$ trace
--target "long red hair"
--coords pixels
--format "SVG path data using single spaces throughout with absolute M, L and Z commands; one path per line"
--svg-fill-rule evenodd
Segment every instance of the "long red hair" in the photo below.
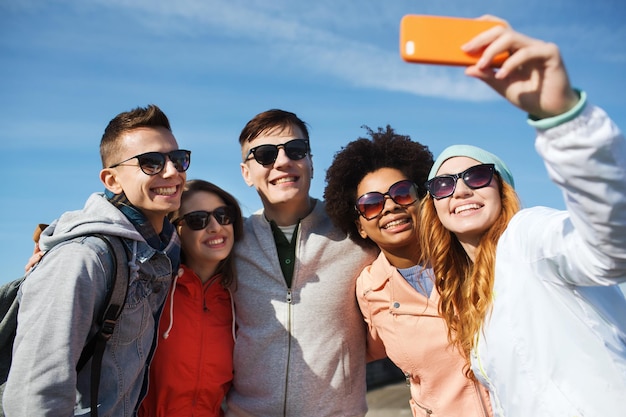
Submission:
M 473 263 L 454 234 L 443 227 L 437 215 L 432 196 L 425 197 L 421 203 L 421 226 L 420 241 L 425 263 L 432 266 L 435 278 L 435 284 L 440 296 L 439 310 L 448 327 L 448 338 L 464 355 L 467 361 L 465 371 L 468 378 L 473 376 L 469 365 L 470 351 L 474 347 L 477 335 L 491 308 L 495 266 L 495 258 L 497 242 L 513 216 L 520 208 L 520 203 L 517 195 L 513 188 L 496 175 L 499 185 L 502 208 L 497 220 L 481 238 Z

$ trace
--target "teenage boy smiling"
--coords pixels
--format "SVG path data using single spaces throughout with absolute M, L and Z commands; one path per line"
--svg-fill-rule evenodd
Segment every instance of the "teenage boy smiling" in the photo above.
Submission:
M 333 226 L 325 211 L 323 202 L 309 196 L 313 167 L 307 125 L 294 114 L 281 110 L 270 110 L 259 114 L 247 123 L 239 138 L 242 154 L 241 172 L 246 184 L 255 187 L 264 207 L 245 220 L 243 238 L 235 247 L 237 285 L 234 294 L 238 327 L 234 356 L 234 379 L 227 403 L 226 416 L 363 416 L 367 410 L 365 398 L 366 388 L 365 327 L 355 299 L 355 276 L 375 258 L 375 253 L 361 249 Z
M 105 304 L 107 291 L 114 273 L 112 256 L 103 240 L 91 235 L 95 233 L 121 238 L 127 253 L 130 269 L 129 286 L 123 311 L 103 356 L 98 399 L 98 413 L 108 416 L 133 416 L 145 389 L 146 371 L 154 349 L 156 324 L 174 272 L 178 270 L 180 245 L 178 237 L 166 214 L 178 208 L 190 161 L 190 152 L 179 149 L 166 115 L 156 106 L 152 105 L 120 114 L 110 121 L 101 140 L 100 151 L 103 169 L 99 173 L 106 192 L 92 194 L 82 210 L 65 213 L 43 232 L 40 239 L 41 250 L 49 252 L 34 269 L 22 285 L 17 334 L 15 340 L 12 364 L 4 396 L 4 408 L 8 416 L 49 416 L 88 415 L 90 411 L 90 361 L 77 373 L 76 367 L 84 345 L 99 327 L 96 323 L 97 316 Z

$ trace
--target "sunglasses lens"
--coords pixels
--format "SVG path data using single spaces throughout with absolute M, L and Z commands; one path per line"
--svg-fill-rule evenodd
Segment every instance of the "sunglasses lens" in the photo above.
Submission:
M 307 156 L 308 149 L 308 145 L 306 141 L 302 139 L 295 139 L 285 143 L 284 147 L 286 155 L 292 160 L 300 160 Z
M 274 145 L 260 145 L 253 150 L 253 155 L 255 159 L 259 164 L 264 165 L 269 165 L 273 163 L 276 159 L 278 154 L 278 148 Z
M 148 175 L 155 175 L 162 171 L 165 161 L 165 156 L 158 152 L 150 152 L 137 156 L 139 166 L 144 173 Z
M 294 139 L 285 143 L 286 144 L 276 145 L 268 144 L 259 146 L 251 149 L 251 152 L 258 163 L 262 165 L 269 165 L 274 163 L 277 159 L 280 147 L 283 147 L 287 156 L 292 160 L 299 160 L 305 158 L 308 152 L 308 142 L 303 139 Z
M 398 204 L 403 205 L 409 205 L 415 202 L 418 198 L 416 186 L 412 182 L 408 181 L 402 181 L 393 185 L 389 190 L 389 194 L 392 199 Z
M 494 168 L 493 164 L 483 164 L 472 167 L 461 173 L 453 175 L 444 175 L 434 178 L 427 182 L 426 186 L 433 197 L 437 199 L 441 199 L 451 196 L 455 191 L 457 180 L 462 179 L 467 186 L 472 189 L 478 189 L 488 186 L 493 178 Z
M 190 162 L 190 151 L 184 150 L 176 150 L 165 154 L 158 152 L 150 152 L 139 155 L 137 157 L 139 165 L 143 172 L 148 175 L 155 175 L 159 173 L 164 169 L 166 159 L 166 155 L 170 159 L 178 172 L 184 172 L 189 168 Z
M 491 182 L 493 175 L 493 169 L 491 165 L 477 165 L 479 166 L 472 167 L 466 170 L 462 178 L 467 186 L 473 189 L 481 188 L 487 186 Z
M 392 185 L 389 189 L 387 193 L 383 194 L 379 192 L 373 192 L 367 193 L 358 198 L 356 205 L 358 211 L 366 220 L 370 220 L 378 216 L 383 211 L 385 203 L 385 196 L 387 195 L 397 204 L 403 206 L 407 206 L 415 203 L 418 199 L 418 193 L 417 188 L 414 183 L 408 180 L 402 180 Z
M 185 172 L 189 168 L 190 164 L 190 152 L 186 150 L 177 150 L 168 153 L 168 157 L 172 162 L 178 172 Z
M 382 212 L 384 204 L 384 195 L 380 193 L 376 192 L 372 192 L 364 195 L 360 197 L 357 201 L 356 205 L 358 210 L 365 219 L 369 220 L 377 216 Z
M 235 216 L 235 212 L 230 206 L 217 207 L 213 212 L 203 211 L 197 211 L 191 212 L 182 217 L 188 227 L 192 230 L 201 230 L 206 228 L 210 221 L 210 216 L 214 217 L 220 225 L 227 225 L 232 224 Z
M 192 230 L 200 230 L 204 229 L 208 225 L 210 213 L 203 211 L 197 211 L 186 214 L 183 218 L 187 226 Z
M 234 214 L 233 210 L 229 207 L 217 207 L 212 213 L 212 214 L 220 225 L 228 225 L 232 223 L 234 218 Z
M 431 194 L 436 198 L 442 198 L 446 197 L 450 195 L 454 192 L 456 181 L 454 177 L 450 176 L 440 176 L 432 179 L 429 183 L 428 187 Z

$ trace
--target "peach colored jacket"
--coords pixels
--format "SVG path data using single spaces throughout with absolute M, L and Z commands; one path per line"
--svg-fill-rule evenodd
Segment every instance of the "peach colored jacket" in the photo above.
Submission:
M 388 261 L 382 252 L 374 263 L 363 270 L 357 281 L 356 292 L 359 305 L 368 327 L 368 360 L 374 360 L 388 356 L 405 374 L 410 384 L 410 405 L 414 416 L 441 417 L 445 416 L 492 417 L 492 413 L 488 392 L 479 382 L 466 378 L 463 369 L 466 362 L 460 352 L 448 343 L 446 322 L 438 314 L 439 295 L 434 288 L 429 299 L 416 291 Z

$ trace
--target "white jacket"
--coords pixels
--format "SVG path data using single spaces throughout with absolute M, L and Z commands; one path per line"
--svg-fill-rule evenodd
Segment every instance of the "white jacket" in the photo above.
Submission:
M 497 248 L 493 308 L 472 354 L 472 367 L 476 375 L 490 390 L 495 415 L 509 417 L 626 416 L 626 301 L 617 283 L 626 282 L 626 143 L 623 135 L 601 109 L 587 105 L 579 116 L 561 125 L 545 130 L 538 129 L 536 148 L 545 161 L 550 177 L 563 190 L 567 212 L 538 207 L 523 210 L 514 217 L 499 242 Z

